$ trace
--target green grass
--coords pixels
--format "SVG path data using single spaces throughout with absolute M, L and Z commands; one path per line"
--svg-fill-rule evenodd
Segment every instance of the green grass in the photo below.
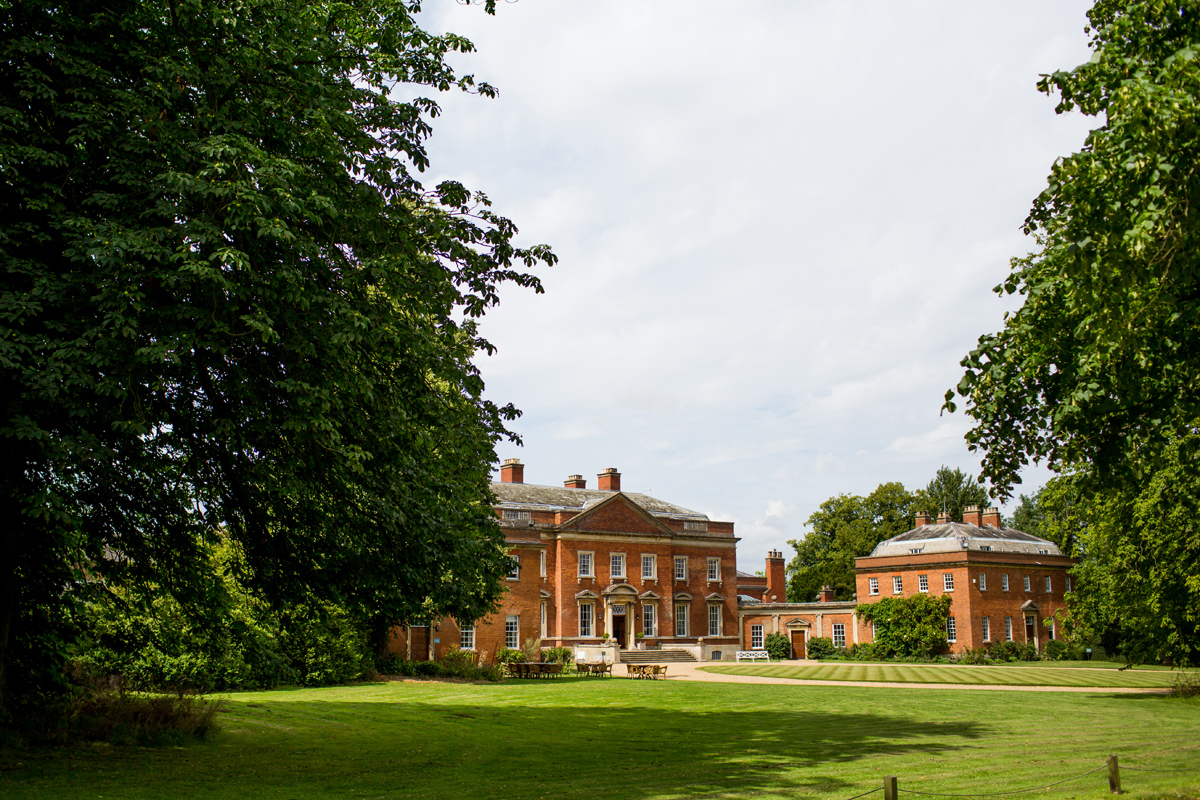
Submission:
M 999 662 L 994 666 L 1049 668 L 1072 668 L 1121 670 L 1127 668 L 1124 662 L 1100 660 L 1092 660 L 1090 661 L 1033 661 Z M 1155 671 L 1178 672 L 1176 668 L 1156 665 L 1139 665 L 1131 669 L 1138 671 Z
M 1129 797 L 1200 797 L 1200 703 L 1142 694 L 1025 693 L 855 687 L 755 685 L 565 678 L 500 684 L 388 683 L 339 688 L 235 694 L 229 698 L 221 732 L 210 742 L 165 749 L 94 746 L 6 754 L 0 762 L 0 797 L 10 800 L 33 798 L 215 798 L 305 800 L 312 798 L 630 798 L 638 800 L 684 797 L 761 798 L 847 798 L 879 786 L 884 775 L 898 775 L 900 788 L 949 793 L 1000 792 L 1047 784 L 1103 766 L 1106 754 L 1117 753 L 1124 767 L 1187 768 L 1190 772 L 1124 772 Z M 1022 796 L 1036 798 L 1108 798 L 1103 771 L 1058 788 Z
M 1012 665 L 992 666 L 903 664 L 871 662 L 832 662 L 816 665 L 760 664 L 747 663 L 704 667 L 708 671 L 723 673 L 809 680 L 823 680 L 991 685 L 1124 688 L 1168 688 L 1174 684 L 1179 672 L 1140 669 L 1123 671 L 1033 666 L 1023 669 L 1011 669 Z

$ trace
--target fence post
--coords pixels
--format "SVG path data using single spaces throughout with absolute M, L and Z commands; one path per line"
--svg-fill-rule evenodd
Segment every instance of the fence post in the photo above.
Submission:
M 1107 760 L 1109 785 L 1111 793 L 1116 794 L 1121 794 L 1120 774 L 1117 755 L 1110 755 Z
M 898 796 L 897 785 L 897 778 L 894 776 L 885 776 L 883 783 L 884 800 L 897 800 Z

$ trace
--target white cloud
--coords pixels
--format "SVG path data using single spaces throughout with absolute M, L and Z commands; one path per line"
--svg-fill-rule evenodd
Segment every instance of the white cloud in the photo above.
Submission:
M 803 533 L 802 521 L 825 499 L 840 492 L 867 493 L 884 480 L 924 486 L 941 463 L 977 472 L 979 459 L 966 451 L 964 416 L 938 416 L 943 394 L 960 377 L 959 359 L 1014 306 L 989 291 L 1008 273 L 1008 259 L 1031 248 L 1019 228 L 1055 157 L 1079 148 L 1092 120 L 1054 114 L 1054 101 L 1036 93 L 1037 75 L 1087 61 L 1083 0 L 1013 0 L 1000 6 L 929 0 L 902 5 L 876 0 L 829 4 L 699 0 L 601 0 L 587 4 L 521 0 L 488 17 L 479 8 L 430 3 L 425 24 L 466 34 L 480 50 L 456 62 L 501 89 L 496 101 L 445 95 L 431 148 L 436 179 L 453 177 L 489 194 L 497 211 L 515 219 L 522 243 L 550 242 L 562 262 L 543 274 L 544 296 L 508 288 L 482 328 L 500 352 L 479 362 L 491 395 L 526 411 L 515 427 L 525 439 L 522 456 L 530 482 L 559 483 L 566 475 L 618 466 L 626 487 L 736 521 L 748 569 L 756 569 L 763 552 Z M 1030 489 L 1044 479 L 1044 470 L 1030 469 Z

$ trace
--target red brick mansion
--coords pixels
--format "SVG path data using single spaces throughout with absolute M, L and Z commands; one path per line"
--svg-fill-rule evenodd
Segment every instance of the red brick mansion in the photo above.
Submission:
M 916 528 L 880 543 L 869 556 L 855 559 L 857 598 L 836 603 L 826 591 L 809 603 L 772 602 L 772 596 L 783 597 L 783 565 L 782 553 L 772 552 L 767 559 L 765 602 L 743 602 L 739 609 L 742 649 L 760 649 L 765 635 L 777 631 L 790 637 L 793 657 L 804 658 L 808 639 L 817 635 L 831 638 L 837 647 L 874 640 L 870 624 L 859 622 L 854 615 L 854 606 L 888 597 L 906 597 L 921 593 L 952 596 L 947 634 L 951 653 L 1006 640 L 1030 643 L 1043 650 L 1047 641 L 1060 635 L 1056 616 L 1066 608 L 1065 593 L 1072 590 L 1068 572 L 1075 563 L 1052 542 L 1002 525 L 999 509 L 967 507 L 962 524 L 943 517 L 934 522 L 926 514 L 917 515 Z
M 523 463 L 509 458 L 501 467 L 501 481 L 491 485 L 497 500 L 496 509 L 513 561 L 500 611 L 463 630 L 448 617 L 429 628 L 415 627 L 394 637 L 392 649 L 413 658 L 435 658 L 453 646 L 492 654 L 500 647 L 517 648 L 528 639 L 541 638 L 543 647 L 559 646 L 624 649 L 684 649 L 700 660 L 729 657 L 738 643 L 736 545 L 732 522 L 711 521 L 706 515 L 642 494 L 622 491 L 620 473 L 611 467 L 598 474 L 597 489 L 588 489 L 582 476 L 570 475 L 561 486 L 525 484 Z
M 499 611 L 463 629 L 450 618 L 394 632 L 391 649 L 408 658 L 433 659 L 456 647 L 490 655 L 503 647 L 518 648 L 529 639 L 540 639 L 542 647 L 569 646 L 584 658 L 618 660 L 621 650 L 684 650 L 698 660 L 731 660 L 737 650 L 761 650 L 768 633 L 787 635 L 794 658 L 804 658 L 811 637 L 829 637 L 837 647 L 872 641 L 872 629 L 853 614 L 857 603 L 924 593 L 952 595 L 948 637 L 952 653 L 1002 640 L 1028 641 L 1041 648 L 1059 633 L 1054 622 L 1071 587 L 1068 572 L 1074 562 L 1049 541 L 1003 526 L 998 509 L 967 508 L 963 524 L 918 514 L 916 528 L 879 544 L 869 556 L 856 559 L 857 595 L 851 601 L 834 601 L 831 589 L 804 603 L 786 603 L 785 561 L 780 551 L 769 552 L 763 576 L 737 571 L 734 523 L 710 520 L 706 515 L 642 494 L 622 491 L 620 472 L 611 468 L 599 473 L 595 490 L 579 475 L 569 476 L 561 486 L 525 484 L 523 463 L 509 458 L 501 467 L 501 482 L 492 484 L 498 516 L 513 563 Z

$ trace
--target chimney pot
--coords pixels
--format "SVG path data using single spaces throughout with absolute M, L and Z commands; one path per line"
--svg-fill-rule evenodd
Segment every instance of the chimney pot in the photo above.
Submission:
M 963 522 L 978 527 L 982 525 L 982 512 L 979 506 L 975 505 L 971 505 L 964 508 Z
M 616 468 L 607 468 L 598 475 L 598 489 L 602 491 L 620 491 L 621 487 L 620 482 L 621 475 Z
M 941 512 L 937 519 L 937 524 L 945 524 L 950 522 L 950 517 L 948 512 Z
M 586 481 L 578 474 L 568 476 L 568 477 L 564 483 L 565 488 L 586 489 Z
M 921 527 L 930 524 L 930 515 L 926 512 L 920 511 L 915 514 L 915 527 Z
M 503 463 L 501 469 L 501 482 L 506 483 L 523 483 L 523 463 L 517 458 L 507 458 Z
M 998 507 L 990 507 L 982 512 L 982 524 L 998 528 L 1001 527 L 1001 515 Z

